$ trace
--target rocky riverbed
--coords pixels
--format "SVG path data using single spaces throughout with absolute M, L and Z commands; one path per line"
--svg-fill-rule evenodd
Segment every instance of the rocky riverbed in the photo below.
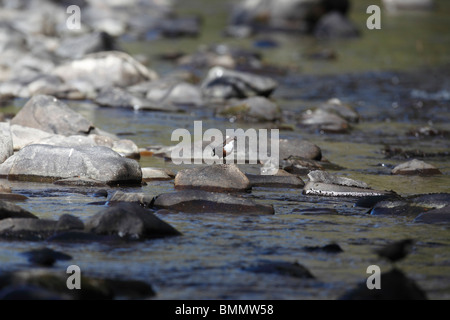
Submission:
M 298 10 L 300 25 L 288 23 L 285 10 L 274 11 L 273 20 L 265 20 L 261 7 L 252 9 L 252 16 L 237 4 L 233 10 L 222 2 L 202 7 L 194 0 L 192 6 L 150 1 L 141 7 L 110 5 L 107 10 L 97 11 L 98 1 L 80 1 L 82 15 L 88 17 L 78 34 L 70 34 L 64 27 L 64 11 L 45 21 L 32 4 L 3 1 L 0 41 L 0 105 L 0 298 L 68 299 L 127 298 L 176 299 L 298 299 L 419 298 L 446 299 L 450 298 L 449 255 L 450 195 L 449 61 L 443 61 L 440 44 L 433 45 L 419 37 L 439 36 L 433 31 L 419 30 L 414 49 L 425 58 L 419 63 L 411 52 L 388 43 L 381 56 L 399 61 L 397 68 L 375 56 L 366 56 L 367 66 L 347 62 L 355 48 L 367 54 L 380 37 L 362 29 L 361 2 L 351 9 L 325 3 L 323 14 L 310 21 Z M 280 129 L 279 170 L 274 176 L 260 173 L 274 168 L 262 163 L 249 163 L 249 153 L 235 154 L 244 164 L 174 164 L 174 129 L 188 129 L 195 144 L 209 145 L 194 135 L 194 122 L 202 120 L 203 129 Z M 394 266 L 375 254 L 375 250 L 407 237 L 415 240 L 410 254 Z M 391 284 L 377 297 L 361 287 L 369 275 L 366 271 L 369 265 L 378 265 Z M 402 12 L 386 21 L 395 39 L 412 25 Z M 80 267 L 83 290 L 70 292 L 66 287 L 68 265 Z M 425 23 L 441 19 L 450 9 L 444 1 L 437 1 L 441 9 L 413 16 Z M 51 2 L 41 1 L 40 13 L 63 8 Z M 306 48 L 314 50 L 321 46 L 329 48 L 310 55 L 299 55 Z M 39 29 L 28 29 L 24 17 L 33 18 Z M 223 21 L 230 16 L 229 24 L 214 25 L 213 20 Z M 406 60 L 418 62 L 414 66 L 401 64 Z M 392 54 L 393 48 L 403 53 L 400 58 Z M 188 160 L 196 163 L 195 153 Z M 191 12 L 203 15 L 203 21 Z

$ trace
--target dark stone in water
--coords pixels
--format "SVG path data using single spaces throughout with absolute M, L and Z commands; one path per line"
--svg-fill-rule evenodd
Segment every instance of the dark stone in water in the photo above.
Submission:
M 92 195 L 95 197 L 101 197 L 106 198 L 108 195 L 108 191 L 104 189 L 102 189 L 95 191 Z
M 105 278 L 98 278 L 81 275 L 81 290 L 68 290 L 66 283 L 68 276 L 65 271 L 52 271 L 39 269 L 29 270 L 7 272 L 0 275 L 0 289 L 4 297 L 11 297 L 12 293 L 17 297 L 24 298 L 32 296 L 43 297 L 50 297 L 52 292 L 54 298 L 65 300 L 97 300 L 127 298 L 142 299 L 155 296 L 155 292 L 151 286 L 144 282 L 133 280 L 121 280 Z
M 308 208 L 306 209 L 295 209 L 291 212 L 293 213 L 303 215 L 336 215 L 340 213 L 335 209 L 327 208 Z
M 3 288 L 0 292 L 0 300 L 58 300 L 62 300 L 61 296 L 51 291 L 31 285 L 26 285 L 22 286 L 10 286 Z
M 444 206 L 444 207 L 427 211 L 424 212 L 418 215 L 414 220 L 414 222 L 420 223 L 439 224 L 449 224 L 450 222 L 450 205 L 449 205 Z
M 280 261 L 261 261 L 258 265 L 251 267 L 246 268 L 245 270 L 250 272 L 261 273 L 276 274 L 298 278 L 307 279 L 313 279 L 315 278 L 307 268 L 297 262 L 292 263 L 288 262 Z
M 222 193 L 191 190 L 185 190 L 178 192 L 161 194 L 155 198 L 153 206 L 157 208 L 163 208 L 174 211 L 192 213 L 225 213 L 240 214 L 244 215 L 249 214 L 274 214 L 274 208 L 270 205 L 261 205 L 250 199 L 234 196 L 228 194 Z
M 43 240 L 59 232 L 81 229 L 83 225 L 82 222 L 77 218 L 69 215 L 65 215 L 60 217 L 59 221 L 45 219 L 21 218 L 9 218 L 0 220 L 0 238 L 15 240 L 21 240 L 36 241 Z
M 234 164 L 212 164 L 214 165 L 203 166 L 190 169 L 180 170 L 175 177 L 174 186 L 178 189 L 199 189 L 207 191 L 220 192 L 228 192 L 232 191 L 237 192 L 242 192 L 251 189 L 251 185 L 250 182 L 243 172 Z
M 61 179 L 54 182 L 55 185 L 70 186 L 74 186 L 93 187 L 106 187 L 107 185 L 105 182 L 97 180 L 87 178 L 83 178 L 80 177 L 76 178 L 71 178 Z
M 56 261 L 60 260 L 65 261 L 73 259 L 70 255 L 47 248 L 43 248 L 29 251 L 23 253 L 23 255 L 27 256 L 30 263 L 46 267 L 52 267 Z
M 343 252 L 342 248 L 337 244 L 335 243 L 331 243 L 323 246 L 309 246 L 303 247 L 304 250 L 310 252 L 316 252 L 335 253 L 339 253 Z
M 416 215 L 437 210 L 443 209 L 447 206 L 450 206 L 450 194 L 446 193 L 440 193 L 438 194 L 430 194 L 420 195 L 404 198 L 400 198 L 389 200 L 380 201 L 370 210 L 370 214 L 375 215 Z M 437 214 L 441 214 L 445 212 L 445 210 L 433 212 Z M 445 220 L 445 216 L 441 216 L 444 220 Z M 417 222 L 423 219 L 419 218 Z
M 110 208 L 105 209 L 101 211 L 87 220 L 85 230 L 96 234 L 105 235 L 117 235 L 122 238 L 129 239 L 146 239 L 159 238 L 169 236 L 182 235 L 177 230 L 157 217 L 151 212 L 134 203 L 121 203 Z
M 362 282 L 355 288 L 342 295 L 338 300 L 426 300 L 427 298 L 426 294 L 413 280 L 409 278 L 401 271 L 395 268 L 390 271 L 381 274 L 381 289 L 368 289 L 366 281 Z

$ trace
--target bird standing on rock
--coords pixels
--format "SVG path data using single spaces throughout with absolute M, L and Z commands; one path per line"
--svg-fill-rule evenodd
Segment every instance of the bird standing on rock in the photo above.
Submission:
M 392 263 L 394 263 L 401 260 L 407 256 L 411 250 L 413 243 L 414 245 L 414 240 L 410 239 L 404 239 L 387 245 L 375 251 L 379 257 L 384 258 L 388 260 Z
M 222 142 L 224 143 L 220 144 L 214 148 L 212 152 L 213 156 L 217 155 L 220 158 L 224 158 L 230 154 L 233 150 L 235 141 L 237 141 L 237 137 L 236 136 L 232 137 L 226 136 L 226 139 Z

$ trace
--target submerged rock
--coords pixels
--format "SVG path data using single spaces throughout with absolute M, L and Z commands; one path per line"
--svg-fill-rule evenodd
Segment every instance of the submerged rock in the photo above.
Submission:
M 355 288 L 342 295 L 339 299 L 342 300 L 423 300 L 427 299 L 426 293 L 417 285 L 415 281 L 409 278 L 401 271 L 395 268 L 390 271 L 380 274 L 382 284 L 380 289 L 376 289 L 370 290 L 367 285 L 366 281 L 362 282 Z
M 303 193 L 309 195 L 335 196 L 356 197 L 374 196 L 387 194 L 389 192 L 370 189 L 366 183 L 343 177 L 332 175 L 324 171 L 317 170 L 309 172 L 308 176 L 310 180 L 304 187 Z
M 7 123 L 0 123 L 0 164 L 2 163 L 13 154 L 14 151 L 13 146 L 13 142 L 11 134 L 10 125 Z
M 369 188 L 367 184 L 363 182 L 354 180 L 349 178 L 333 175 L 325 171 L 315 170 L 316 171 L 312 171 L 307 175 L 311 182 L 321 182 L 327 184 L 331 184 L 344 186 L 355 187 L 366 189 L 368 189 Z
M 425 211 L 417 216 L 414 220 L 414 222 L 418 223 L 439 224 L 449 224 L 450 222 L 450 204 L 448 204 L 443 207 L 426 211 Z
M 59 46 L 55 52 L 58 56 L 65 58 L 75 59 L 79 59 L 88 54 L 98 52 L 115 50 L 117 46 L 116 46 L 114 38 L 105 32 L 100 32 L 96 32 L 90 33 L 84 35 L 73 37 L 65 37 L 61 42 Z
M 149 239 L 180 235 L 182 234 L 165 222 L 161 220 L 152 213 L 137 204 L 129 203 L 121 203 L 112 207 L 103 210 L 88 219 L 86 222 L 85 230 L 96 234 L 105 235 L 117 235 L 122 238 L 135 240 L 140 239 Z
M 201 86 L 204 96 L 210 99 L 223 101 L 227 99 L 234 98 L 242 99 L 254 96 L 263 96 L 268 97 L 274 91 L 277 86 L 276 82 L 270 78 L 249 73 L 230 70 L 220 67 L 213 67 L 208 73 Z
M 153 71 L 148 69 L 126 53 L 117 51 L 110 51 L 106 52 L 100 52 L 87 55 L 82 58 L 57 67 L 52 73 L 63 79 L 66 83 L 83 82 L 89 83 L 96 89 L 107 87 L 127 87 L 143 81 L 154 80 L 158 78 L 157 74 Z
M 251 97 L 244 100 L 233 101 L 233 103 L 220 110 L 220 114 L 224 116 L 231 117 L 235 117 L 238 121 L 257 122 L 261 122 L 274 121 L 281 120 L 281 109 L 275 103 L 264 97 L 256 96 L 258 97 Z
M 251 185 L 250 182 L 243 172 L 234 164 L 213 164 L 215 165 L 202 166 L 191 169 L 180 170 L 175 177 L 175 188 L 182 189 L 199 189 L 209 191 L 225 192 L 230 191 L 245 191 L 251 189 Z
M 129 193 L 123 192 L 119 190 L 120 191 L 115 191 L 110 197 L 108 200 L 110 202 L 132 202 L 137 203 L 143 206 L 148 207 L 151 203 L 153 199 L 153 196 L 147 195 L 143 193 Z
M 12 203 L 5 201 L 1 201 L 0 199 L 0 220 L 6 219 L 9 218 L 26 218 L 37 219 L 39 218 L 28 211 Z
M 14 124 L 37 129 L 54 134 L 69 135 L 85 135 L 95 128 L 93 124 L 81 115 L 69 108 L 66 104 L 51 96 L 42 95 L 38 95 L 33 97 L 28 101 L 11 121 L 12 126 Z
M 391 172 L 392 174 L 401 175 L 429 175 L 442 174 L 441 171 L 432 165 L 416 159 L 414 159 L 407 162 L 397 165 Z
M 68 290 L 67 285 L 68 275 L 65 270 L 58 271 L 54 271 L 39 269 L 25 270 L 0 273 L 0 288 L 3 299 L 27 299 L 31 298 L 36 299 L 86 300 L 100 300 L 120 298 L 142 299 L 154 296 L 155 292 L 150 285 L 144 282 L 133 280 L 121 280 L 105 278 L 98 278 L 87 276 L 82 273 L 80 281 L 81 290 Z
M 105 147 L 83 147 L 69 148 L 44 145 L 29 145 L 11 157 L 4 163 L 0 165 L 0 176 L 10 179 L 17 179 L 31 181 L 54 181 L 65 178 L 80 177 L 102 181 L 108 184 L 140 184 L 142 179 L 142 173 L 138 163 L 136 161 L 122 157 L 118 154 L 110 149 Z
M 305 158 L 293 156 L 289 156 L 286 160 L 281 161 L 280 166 L 287 172 L 293 174 L 302 175 L 306 175 L 310 172 L 316 170 L 324 170 L 323 164 L 320 162 L 314 160 L 310 160 Z
M 280 188 L 303 188 L 305 184 L 301 178 L 295 175 L 289 173 L 283 170 L 278 170 L 277 174 L 273 175 L 260 175 L 246 174 L 247 178 L 248 178 L 252 187 L 259 187 Z
M 356 123 L 359 121 L 360 117 L 358 113 L 349 106 L 343 103 L 340 99 L 336 98 L 332 98 L 334 99 L 330 99 L 324 103 L 319 105 L 318 109 L 320 109 L 324 111 L 334 113 L 351 123 Z
M 315 278 L 307 268 L 297 262 L 292 263 L 288 262 L 278 261 L 263 261 L 257 265 L 244 269 L 247 271 L 258 273 L 279 274 L 277 275 L 287 276 L 304 279 L 313 279 Z
M 83 224 L 78 218 L 65 215 L 63 216 L 58 221 L 45 219 L 27 218 L 9 218 L 0 220 L 0 238 L 14 240 L 23 240 L 34 241 L 43 240 L 59 232 L 74 230 L 79 230 L 83 228 Z
M 201 191 L 195 190 L 186 190 L 178 192 L 161 194 L 155 198 L 153 205 L 157 208 L 164 208 L 173 211 L 192 213 L 221 213 L 246 214 L 274 214 L 274 210 L 272 205 L 261 205 L 250 199 L 238 197 L 223 193 Z
M 106 187 L 107 185 L 105 182 L 88 178 L 74 177 L 75 178 L 71 178 L 61 179 L 54 182 L 55 185 L 67 186 L 84 187 Z
M 450 205 L 450 195 L 447 193 L 441 193 L 439 194 L 433 194 L 419 195 L 403 198 L 397 197 L 393 199 L 383 200 L 375 204 L 370 211 L 370 215 L 387 215 L 410 216 L 415 216 L 420 214 L 422 217 L 416 220 L 416 222 L 426 222 L 426 214 L 429 212 L 437 214 L 436 218 L 446 210 L 445 207 Z M 433 215 L 430 215 L 430 222 Z M 445 219 L 445 216 L 441 216 Z
M 67 261 L 73 259 L 70 255 L 47 248 L 43 248 L 41 249 L 37 249 L 29 251 L 23 253 L 24 256 L 28 257 L 28 261 L 33 264 L 39 265 L 40 266 L 49 267 L 53 266 L 55 262 L 59 260 L 63 261 Z
M 342 248 L 337 244 L 335 243 L 331 243 L 323 246 L 309 246 L 303 247 L 304 250 L 310 252 L 315 252 L 334 253 L 339 253 L 343 252 Z

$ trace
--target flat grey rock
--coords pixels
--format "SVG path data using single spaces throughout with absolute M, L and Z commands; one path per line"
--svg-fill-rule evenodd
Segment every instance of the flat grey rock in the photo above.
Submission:
M 246 214 L 255 214 L 259 215 L 266 214 L 274 214 L 274 210 L 272 205 L 262 205 L 250 199 L 233 196 L 229 194 L 194 190 L 186 190 L 177 192 L 162 194 L 156 197 L 153 205 L 157 208 L 164 208 L 173 211 L 192 213 L 229 213 L 245 215 Z

